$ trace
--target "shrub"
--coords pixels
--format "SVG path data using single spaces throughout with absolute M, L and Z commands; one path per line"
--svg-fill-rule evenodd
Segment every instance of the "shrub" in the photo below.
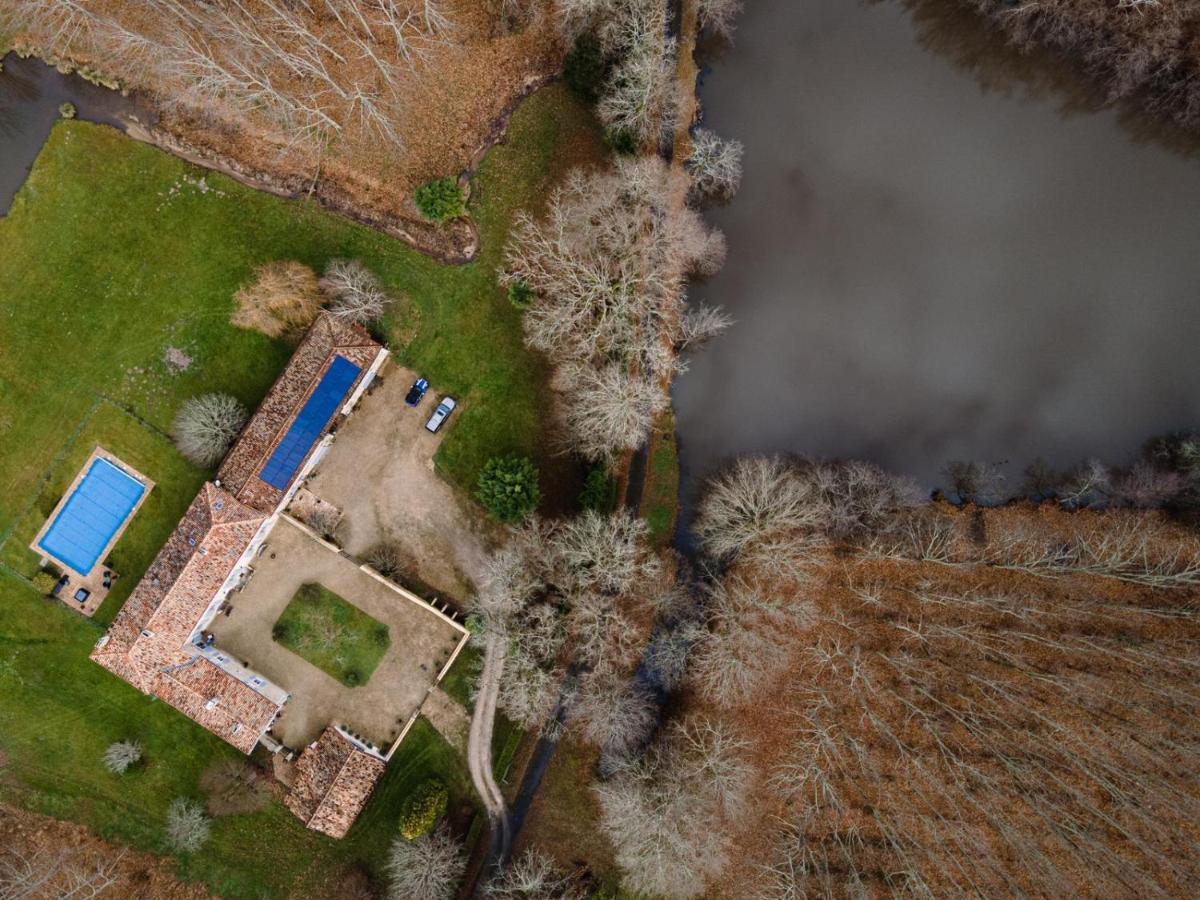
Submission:
M 349 669 L 344 672 L 342 678 L 345 684 L 352 687 L 359 685 L 362 681 L 362 675 L 356 670 Z
M 382 625 L 371 632 L 371 640 L 377 647 L 386 648 L 390 647 L 390 634 L 387 626 Z
M 512 283 L 508 289 L 508 298 L 511 304 L 519 309 L 526 309 L 532 304 L 535 295 L 531 287 L 525 281 L 517 280 Z
M 615 509 L 617 499 L 616 495 L 617 485 L 616 481 L 609 473 L 606 466 L 598 465 L 591 468 L 586 477 L 584 487 L 579 497 L 579 504 L 582 509 L 603 513 L 610 513 Z
M 639 149 L 638 136 L 632 129 L 624 128 L 611 128 L 606 131 L 604 136 L 605 142 L 611 150 L 619 154 L 628 156 L 637 154 Z
M 33 587 L 41 594 L 46 595 L 50 595 L 54 589 L 58 582 L 58 576 L 46 570 L 39 570 L 32 578 Z
M 577 38 L 573 48 L 564 61 L 564 79 L 569 89 L 588 104 L 593 104 L 598 100 L 601 90 L 608 76 L 608 62 L 597 38 L 592 33 L 584 33 Z
M 535 511 L 540 499 L 537 468 L 529 458 L 510 455 L 503 457 L 494 457 L 487 462 L 479 478 L 477 495 L 483 505 L 493 517 L 502 522 L 519 522 Z
M 431 778 L 418 785 L 406 799 L 401 810 L 400 821 L 400 832 L 403 837 L 411 841 L 429 834 L 445 812 L 448 804 L 448 791 L 445 784 L 441 780 Z
M 422 185 L 415 190 L 414 199 L 417 207 L 424 216 L 432 221 L 439 222 L 464 215 L 466 211 L 463 190 L 452 175 L 442 178 L 433 180 Z
M 227 394 L 211 393 L 190 398 L 182 404 L 174 420 L 171 431 L 174 442 L 182 455 L 198 466 L 209 467 L 219 461 L 225 454 L 245 423 L 247 416 L 246 410 L 237 399 Z
M 174 850 L 191 853 L 196 851 L 207 841 L 210 831 L 210 821 L 199 804 L 192 800 L 181 797 L 172 801 L 167 814 L 167 841 Z
M 401 577 L 413 565 L 410 557 L 396 541 L 382 541 L 369 548 L 364 557 L 365 561 L 383 577 L 395 580 Z
M 77 110 L 73 103 L 69 102 L 64 102 L 59 105 L 58 110 L 61 117 L 65 119 L 71 119 L 75 118 L 77 114 Z
M 103 756 L 103 763 L 106 769 L 114 774 L 123 774 L 142 758 L 142 748 L 138 742 L 126 740 L 113 743 L 106 750 Z
M 241 287 L 235 295 L 235 310 L 230 320 L 236 327 L 257 330 L 271 337 L 279 337 L 304 330 L 312 323 L 323 305 L 323 298 L 319 289 L 316 273 L 309 267 L 292 260 L 276 260 L 257 267 L 251 281 Z
M 277 621 L 272 629 L 272 636 L 275 641 L 284 642 L 289 639 L 290 629 L 287 622 Z

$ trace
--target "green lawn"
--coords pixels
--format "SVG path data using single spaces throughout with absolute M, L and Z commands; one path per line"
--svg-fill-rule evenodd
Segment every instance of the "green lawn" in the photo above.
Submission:
M 110 130 L 76 121 L 58 124 L 8 216 L 0 219 L 0 575 L 0 799 L 82 822 L 107 837 L 149 851 L 165 852 L 161 825 L 173 797 L 197 794 L 200 773 L 237 752 L 166 705 L 145 697 L 86 658 L 207 474 L 179 459 L 163 436 L 180 401 L 195 393 L 222 389 L 255 406 L 291 353 L 289 346 L 228 325 L 233 293 L 256 265 L 274 258 L 294 258 L 319 268 L 332 256 L 359 257 L 407 300 L 386 327 L 409 342 L 397 355 L 430 378 L 435 388 L 471 400 L 443 443 L 437 464 L 454 483 L 470 489 L 487 457 L 508 451 L 541 457 L 543 368 L 521 345 L 519 317 L 494 282 L 504 237 L 516 208 L 540 204 L 553 180 L 571 163 L 595 159 L 601 145 L 589 115 L 560 87 L 535 92 L 514 114 L 506 145 L 490 151 L 477 176 L 470 208 L 481 233 L 481 258 L 470 266 L 446 267 L 387 237 L 327 213 L 312 203 L 283 201 L 195 168 Z M 181 872 L 230 897 L 324 896 L 357 870 L 379 878 L 379 863 L 408 785 L 437 773 L 468 806 L 473 802 L 463 760 L 420 721 L 410 733 L 356 826 L 341 842 L 308 831 L 277 802 L 257 813 L 220 819 L 204 852 L 180 861 Z M 93 622 L 37 595 L 27 580 L 37 562 L 24 547 L 95 442 L 101 443 L 158 482 L 112 554 L 121 579 Z M 147 763 L 125 777 L 111 776 L 98 762 L 107 744 L 126 737 L 143 742 Z M 167 346 L 183 348 L 194 360 L 186 371 L 174 374 L 162 362 Z
M 679 462 L 673 417 L 669 413 L 660 422 L 651 436 L 644 487 L 640 507 L 640 515 L 645 519 L 651 542 L 658 547 L 667 547 L 672 541 L 679 510 Z
M 366 684 L 391 644 L 388 627 L 351 604 L 334 592 L 319 584 L 309 583 L 301 586 L 273 627 L 273 636 L 277 642 L 347 686 L 354 687 Z
M 469 710 L 473 709 L 473 696 L 477 686 L 482 667 L 482 651 L 469 642 L 462 650 L 452 666 L 439 685 L 442 690 Z

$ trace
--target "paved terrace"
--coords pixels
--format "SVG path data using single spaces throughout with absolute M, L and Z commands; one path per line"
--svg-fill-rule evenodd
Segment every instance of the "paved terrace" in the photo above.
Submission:
M 327 725 L 345 723 L 386 751 L 410 715 L 423 703 L 429 687 L 459 641 L 461 633 L 423 605 L 414 602 L 363 571 L 353 561 L 328 548 L 289 519 L 283 517 L 273 529 L 244 589 L 230 596 L 231 616 L 218 615 L 207 629 L 215 634 L 215 645 L 290 692 L 291 698 L 271 732 L 276 739 L 297 750 L 316 740 Z M 273 640 L 272 628 L 302 583 L 317 582 L 389 627 L 391 646 L 366 684 L 349 688 Z

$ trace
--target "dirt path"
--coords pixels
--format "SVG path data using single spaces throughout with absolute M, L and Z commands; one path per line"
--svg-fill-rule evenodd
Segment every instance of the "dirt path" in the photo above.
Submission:
M 494 777 L 491 753 L 492 737 L 500 682 L 504 661 L 504 644 L 498 636 L 488 635 L 478 694 L 471 723 L 468 746 L 468 765 L 471 776 L 493 824 L 493 840 L 498 846 L 500 859 L 507 854 L 510 840 L 508 814 L 505 800 Z

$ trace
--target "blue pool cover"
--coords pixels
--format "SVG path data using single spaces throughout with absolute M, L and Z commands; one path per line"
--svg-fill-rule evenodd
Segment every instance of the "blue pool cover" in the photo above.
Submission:
M 48 555 L 82 575 L 87 575 L 94 567 L 112 538 L 125 522 L 145 491 L 144 485 L 105 459 L 96 458 L 38 543 L 38 547 Z
M 335 357 L 316 388 L 299 412 L 285 436 L 262 468 L 259 477 L 265 482 L 280 490 L 286 490 L 296 471 L 303 462 L 315 442 L 357 378 L 361 368 L 340 355 Z

